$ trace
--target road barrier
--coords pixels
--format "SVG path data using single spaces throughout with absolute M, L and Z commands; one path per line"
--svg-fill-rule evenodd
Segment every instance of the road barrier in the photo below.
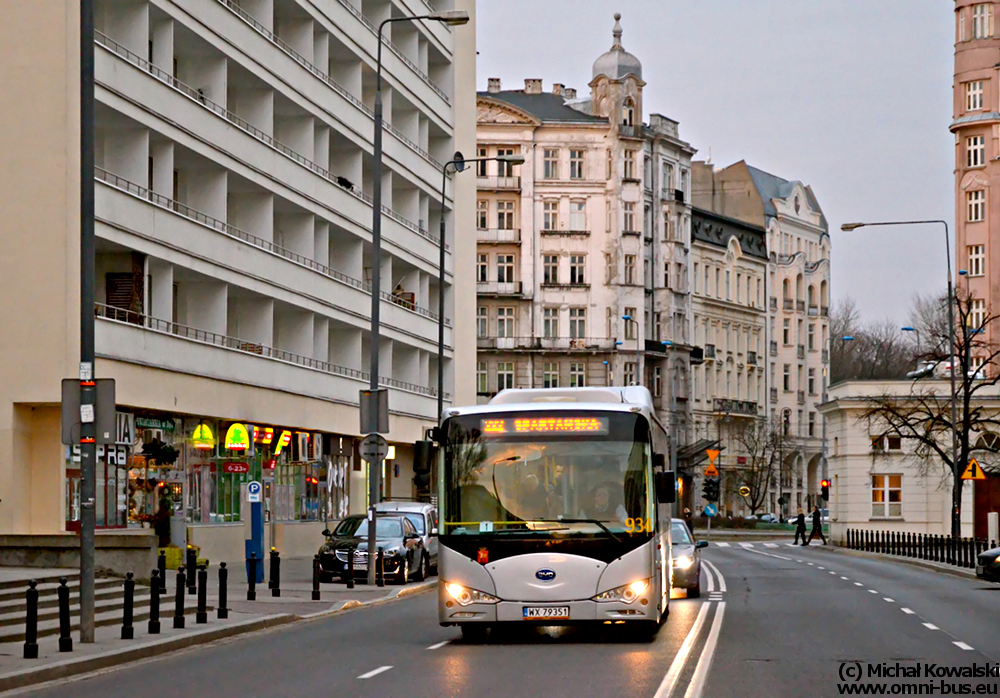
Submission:
M 384 559 L 384 554 L 383 550 L 380 546 L 377 551 L 376 564 L 376 586 L 380 587 L 384 587 L 384 567 L 383 563 Z M 369 554 L 369 564 L 371 561 Z
M 162 548 L 159 552 L 157 564 L 158 576 L 158 587 L 154 585 L 154 588 L 158 588 L 162 593 L 166 593 L 167 590 L 166 585 L 166 568 L 167 564 L 166 557 L 166 551 Z
M 269 589 L 270 588 L 272 597 L 280 597 L 280 554 L 276 549 L 272 548 L 270 552 Z
M 320 593 L 320 558 L 318 554 L 314 556 L 312 568 L 312 591 L 311 600 L 317 601 L 321 600 Z
M 252 552 L 249 560 L 248 561 L 248 580 L 247 601 L 256 601 L 256 569 L 257 561 L 255 552 Z
M 70 592 L 67 586 L 67 578 L 61 577 L 59 580 L 59 586 L 57 592 L 58 601 L 60 634 L 59 639 L 59 652 L 70 652 L 73 648 L 73 641 L 71 635 L 70 606 Z
M 198 578 L 197 582 L 198 586 L 196 620 L 196 624 L 205 624 L 208 622 L 207 605 L 207 580 L 208 574 L 206 565 L 201 565 L 198 569 L 197 574 Z
M 179 567 L 176 579 L 177 583 L 175 598 L 175 611 L 173 621 L 173 628 L 182 630 L 185 626 L 184 607 L 185 599 L 185 566 Z
M 225 562 L 221 562 L 219 572 L 219 600 L 217 614 L 217 619 L 228 619 L 227 596 L 227 590 L 228 570 Z
M 188 573 L 187 584 L 187 593 L 194 596 L 197 592 L 196 580 L 197 562 L 197 551 L 192 545 L 187 546 L 186 567 Z
M 151 583 L 150 606 L 150 613 L 147 625 L 147 630 L 148 634 L 160 634 L 160 597 L 161 591 L 165 593 L 164 580 L 160 576 L 160 570 L 155 568 L 152 572 Z
M 38 599 L 39 593 L 36 587 L 38 582 L 31 580 L 26 595 L 27 608 L 25 628 L 25 641 L 23 651 L 23 657 L 26 659 L 38 659 L 37 631 L 38 617 Z
M 850 549 L 943 563 L 963 568 L 974 569 L 978 556 L 984 551 L 998 546 L 997 541 L 988 541 L 984 539 L 964 537 L 957 538 L 941 535 L 903 532 L 848 529 L 846 533 L 846 547 Z
M 121 633 L 121 639 L 126 640 L 134 639 L 134 629 L 132 625 L 133 619 L 134 595 L 135 582 L 133 578 L 133 572 L 128 572 L 124 584 L 124 596 L 123 621 Z

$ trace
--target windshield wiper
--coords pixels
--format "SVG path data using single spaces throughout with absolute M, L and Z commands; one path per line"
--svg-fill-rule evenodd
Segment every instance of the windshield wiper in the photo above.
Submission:
M 596 525 L 600 528 L 618 543 L 622 542 L 604 523 L 596 519 L 582 518 L 566 518 L 560 517 L 555 520 L 539 520 L 555 523 L 588 523 Z
M 508 528 L 492 531 L 493 534 L 529 533 L 557 531 L 568 530 L 570 529 L 565 526 L 558 526 L 542 529 L 533 529 L 526 526 L 523 528 Z M 531 520 L 524 523 L 561 523 L 557 521 L 539 520 Z

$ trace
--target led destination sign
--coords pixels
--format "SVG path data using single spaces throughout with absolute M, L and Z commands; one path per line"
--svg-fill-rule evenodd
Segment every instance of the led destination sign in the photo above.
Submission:
M 499 419 L 481 419 L 481 430 L 484 435 L 499 435 L 543 433 L 570 433 L 609 434 L 609 422 L 607 417 L 577 417 L 544 417 L 540 418 L 522 417 Z

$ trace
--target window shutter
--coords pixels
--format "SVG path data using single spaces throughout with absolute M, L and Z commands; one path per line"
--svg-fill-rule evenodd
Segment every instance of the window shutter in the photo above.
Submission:
M 106 304 L 111 307 L 129 310 L 131 306 L 133 297 L 133 275 L 130 271 L 120 273 L 106 273 Z

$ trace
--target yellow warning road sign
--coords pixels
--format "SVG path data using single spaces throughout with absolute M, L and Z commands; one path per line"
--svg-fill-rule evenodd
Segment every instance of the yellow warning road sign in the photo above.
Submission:
M 704 471 L 704 477 L 719 477 L 719 472 L 717 468 L 716 468 L 714 464 L 710 464 Z
M 710 464 L 714 466 L 715 461 L 722 451 L 714 449 L 706 449 L 706 453 L 710 462 Z
M 983 470 L 976 459 L 972 458 L 969 462 L 961 477 L 962 480 L 984 480 L 987 479 Z

